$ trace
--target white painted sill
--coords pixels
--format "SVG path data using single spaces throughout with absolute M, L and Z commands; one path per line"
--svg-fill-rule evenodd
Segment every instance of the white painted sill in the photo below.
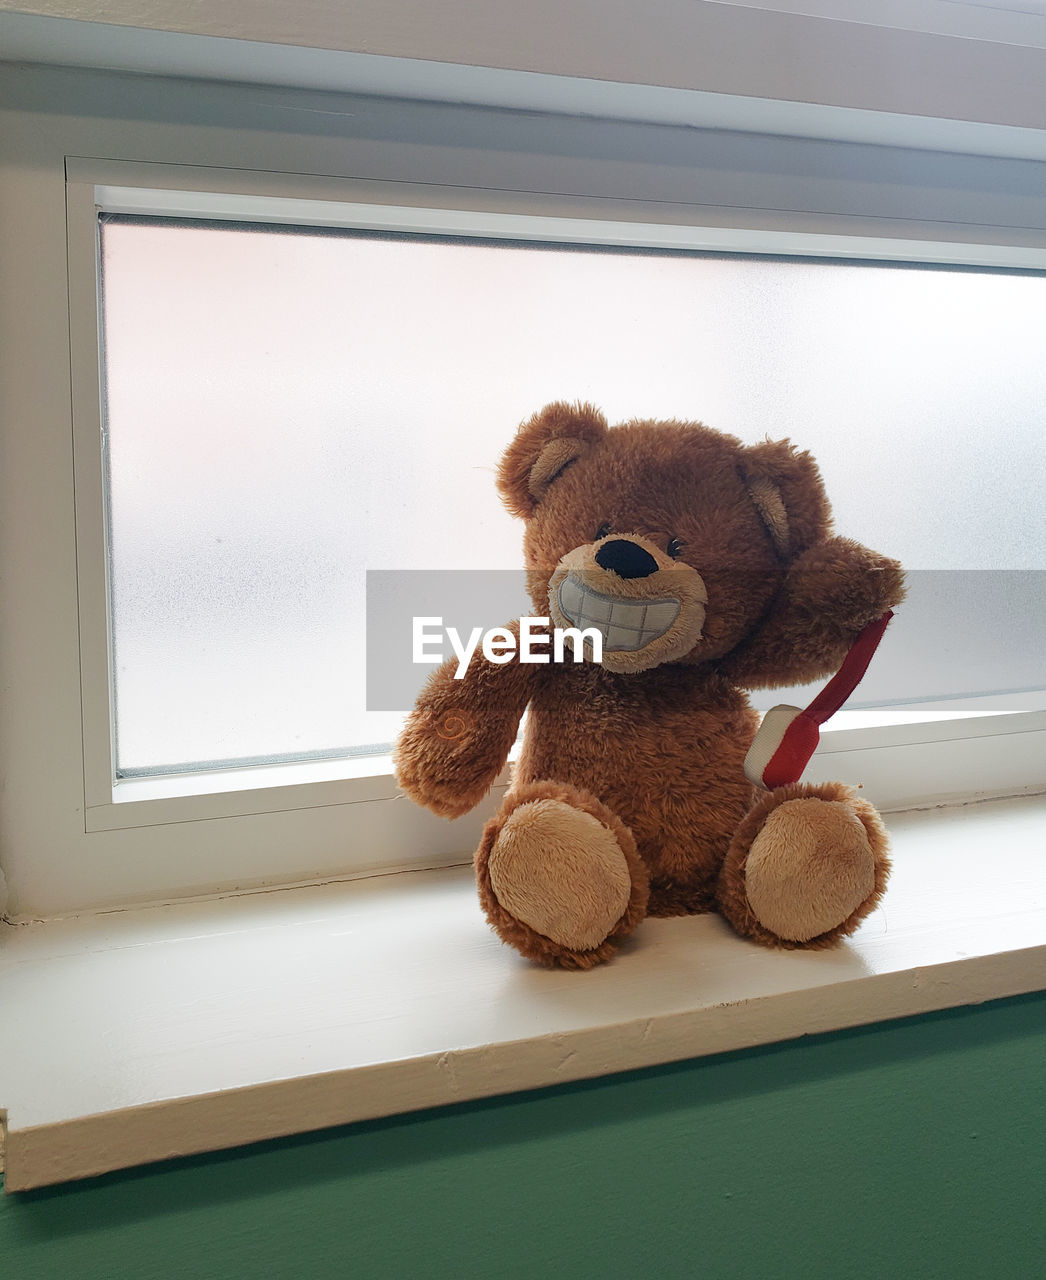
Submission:
M 432 1106 L 551 1085 L 1046 988 L 1046 795 L 890 816 L 896 870 L 885 903 L 847 944 L 831 953 L 773 952 L 738 939 L 717 916 L 646 921 L 611 964 L 587 973 L 550 972 L 529 966 L 486 930 L 467 869 L 422 872 L 0 929 L 0 1085 L 8 1192 L 54 1183 L 133 1165 Z

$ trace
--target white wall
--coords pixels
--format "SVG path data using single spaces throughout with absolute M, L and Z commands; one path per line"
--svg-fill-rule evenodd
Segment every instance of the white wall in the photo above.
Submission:
M 782 133 L 1016 155 L 1046 156 L 1046 10 L 1036 13 L 933 0 L 771 0 L 724 3 L 705 0 L 372 0 L 298 0 L 233 0 L 219 5 L 181 0 L 0 0 L 0 54 L 3 58 L 287 84 Z

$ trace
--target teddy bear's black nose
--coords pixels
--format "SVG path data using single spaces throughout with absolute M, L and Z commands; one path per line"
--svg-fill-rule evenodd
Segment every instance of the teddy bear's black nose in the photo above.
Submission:
M 658 567 L 656 560 L 644 549 L 634 542 L 624 539 L 615 539 L 601 546 L 595 557 L 596 562 L 600 567 L 609 570 L 626 579 L 642 578 L 654 573 Z

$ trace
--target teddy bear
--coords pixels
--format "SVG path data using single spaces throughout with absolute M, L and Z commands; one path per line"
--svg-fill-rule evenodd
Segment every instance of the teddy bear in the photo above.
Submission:
M 522 424 L 501 460 L 496 485 L 509 513 L 523 520 L 527 588 L 539 619 L 549 618 L 568 640 L 558 663 L 475 653 L 462 677 L 454 658 L 432 673 L 395 747 L 394 761 L 401 790 L 439 815 L 461 816 L 483 799 L 505 764 L 526 709 L 525 735 L 511 785 L 496 816 L 487 824 L 474 860 L 481 904 L 495 933 L 524 956 L 545 965 L 584 969 L 607 960 L 644 918 L 717 911 L 745 938 L 776 948 L 826 948 L 852 932 L 884 893 L 889 870 L 887 833 L 875 808 L 844 783 L 780 785 L 762 793 L 746 776 L 744 763 L 759 723 L 745 690 L 810 682 L 834 673 L 861 631 L 904 596 L 899 564 L 835 533 L 817 463 L 786 440 L 749 444 L 697 422 L 633 420 L 613 428 L 592 404 L 553 402 Z

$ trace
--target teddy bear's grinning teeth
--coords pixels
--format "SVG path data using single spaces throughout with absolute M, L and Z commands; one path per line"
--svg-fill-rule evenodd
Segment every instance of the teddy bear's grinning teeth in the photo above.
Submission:
M 559 607 L 565 617 L 577 628 L 597 628 L 603 637 L 605 651 L 638 651 L 666 633 L 674 623 L 680 611 L 680 601 L 670 598 L 634 600 L 604 594 L 594 591 L 569 574 L 560 585 L 558 593 Z

